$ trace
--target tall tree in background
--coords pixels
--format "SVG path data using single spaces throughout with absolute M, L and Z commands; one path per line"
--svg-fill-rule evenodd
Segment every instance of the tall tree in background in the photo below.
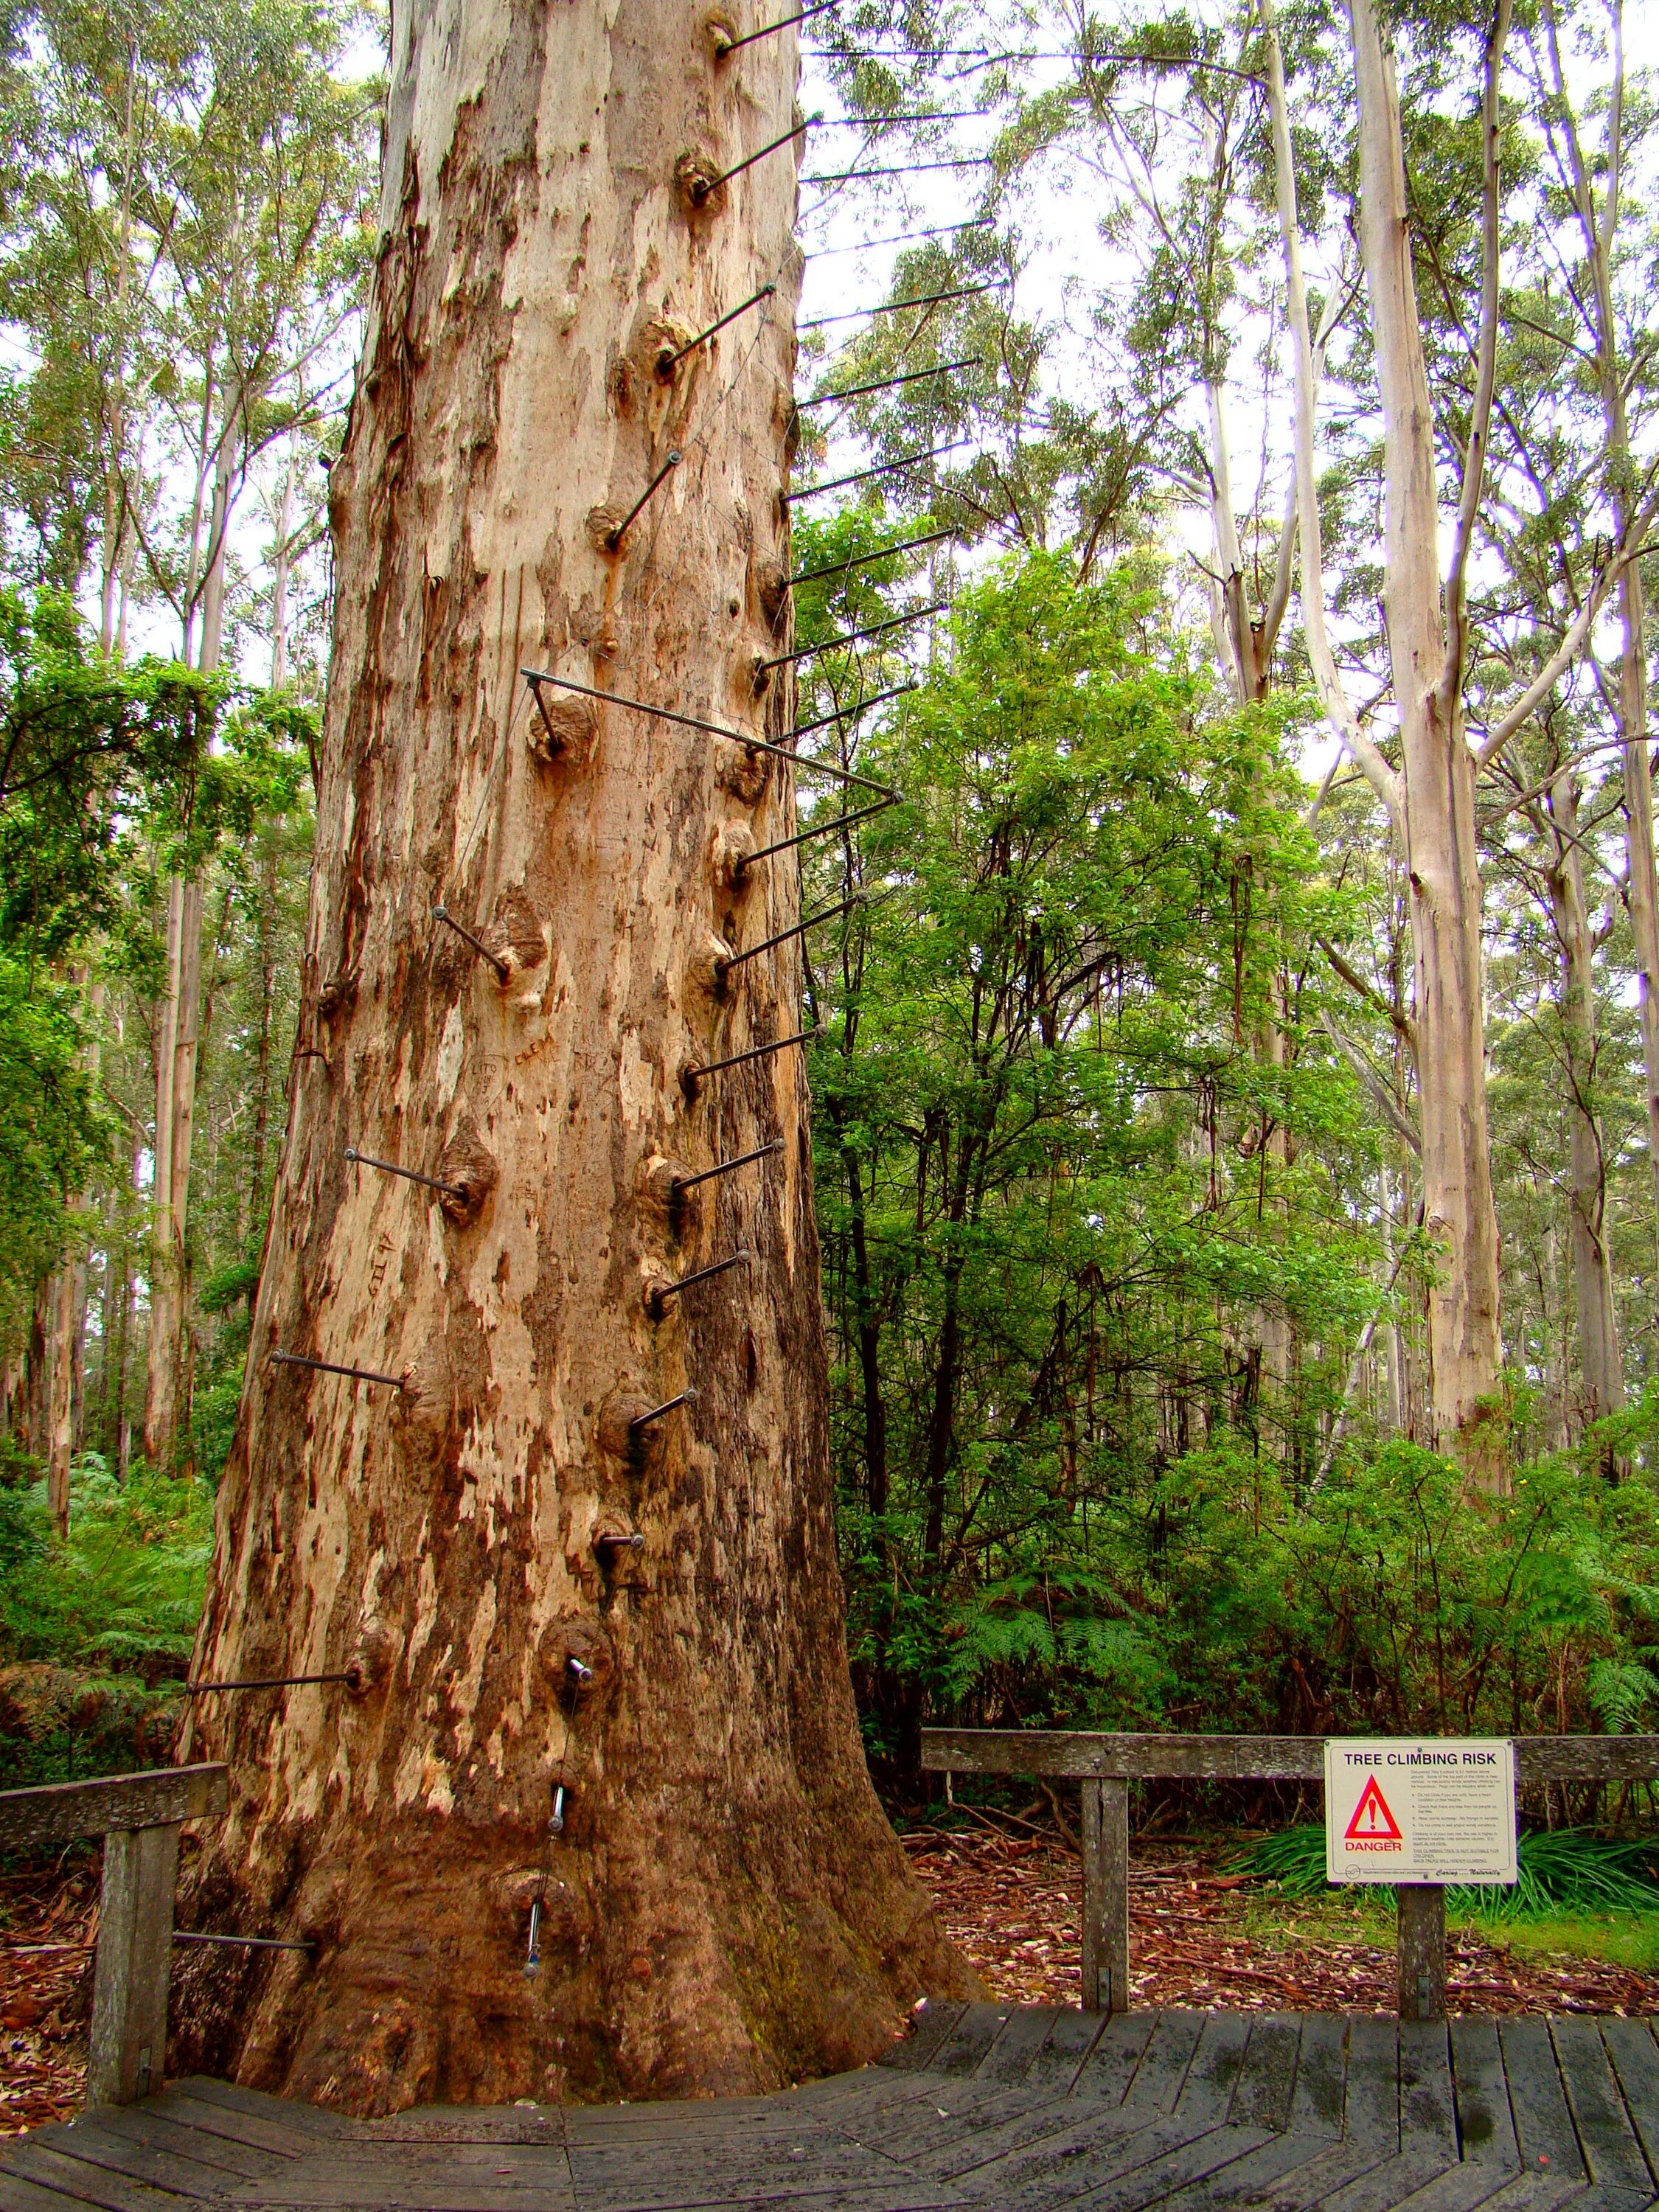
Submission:
M 526 697 L 522 663 L 776 739 L 789 730 L 793 687 L 753 684 L 787 619 L 789 545 L 781 491 L 793 412 L 793 154 L 796 37 L 788 28 L 722 60 L 720 22 L 693 0 L 625 0 L 607 12 L 476 1 L 459 24 L 429 6 L 398 11 L 377 273 L 356 400 L 330 489 L 339 577 L 305 978 L 306 1028 L 196 1667 L 206 1676 L 356 1668 L 356 1682 L 195 1717 L 188 1751 L 231 1759 L 234 1807 L 193 1887 L 206 1924 L 290 1930 L 317 1946 L 303 1972 L 223 1954 L 201 1969 L 184 2008 L 195 2054 L 250 2081 L 374 2111 L 428 2099 L 756 2087 L 871 2056 L 918 1992 L 963 1981 L 870 1790 L 847 1675 L 827 1454 L 825 1361 L 803 1076 L 789 1048 L 696 1081 L 698 1065 L 781 1041 L 799 1027 L 799 952 L 787 943 L 726 975 L 720 962 L 795 921 L 793 872 L 734 863 L 793 828 L 793 790 L 759 752 L 572 691 Z M 677 1195 L 674 1178 L 774 1142 L 768 1161 Z M 666 356 L 768 283 L 776 293 L 677 362 Z M 442 1192 L 347 1162 L 348 1146 L 443 1180 Z M 389 1387 L 276 1363 L 278 1352 L 376 1370 Z M 748 1264 L 675 1296 L 673 1279 L 741 1250 Z M 681 459 L 618 543 L 615 532 L 672 452 Z M 487 960 L 431 915 L 440 902 L 489 946 Z M 532 1903 L 540 1901 L 540 1972 L 524 1972 Z

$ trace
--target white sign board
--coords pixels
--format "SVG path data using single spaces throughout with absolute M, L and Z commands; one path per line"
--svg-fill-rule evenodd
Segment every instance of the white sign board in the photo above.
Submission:
M 1325 1747 L 1327 1873 L 1332 1883 L 1513 1884 L 1516 1877 L 1513 1745 L 1507 1740 L 1328 1740 Z

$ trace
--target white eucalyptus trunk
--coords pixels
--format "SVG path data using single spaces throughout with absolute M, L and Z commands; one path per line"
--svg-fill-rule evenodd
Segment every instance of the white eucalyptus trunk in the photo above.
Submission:
M 1359 224 L 1383 421 L 1386 494 L 1384 596 L 1402 759 L 1402 810 L 1414 953 L 1414 1008 L 1425 1226 L 1438 1261 L 1428 1298 L 1431 1409 L 1439 1449 L 1457 1452 L 1478 1481 L 1502 1479 L 1491 1410 L 1500 1365 L 1498 1237 L 1489 1158 L 1481 979 L 1481 889 L 1475 831 L 1474 762 L 1463 732 L 1461 681 L 1444 684 L 1449 644 L 1442 597 L 1433 425 L 1414 285 L 1397 86 L 1371 0 L 1350 0 L 1359 111 Z

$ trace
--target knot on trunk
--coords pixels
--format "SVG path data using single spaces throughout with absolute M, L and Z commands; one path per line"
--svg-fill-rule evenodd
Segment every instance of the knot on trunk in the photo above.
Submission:
M 543 921 L 521 885 L 505 888 L 496 899 L 492 936 L 517 975 L 539 966 L 548 955 Z
M 429 1339 L 404 1371 L 404 1387 L 395 1398 L 392 1417 L 393 1429 L 405 1458 L 415 1470 L 429 1477 L 453 1457 L 458 1429 L 455 1382 L 446 1342 L 441 1338 Z
M 718 156 L 703 150 L 688 149 L 678 157 L 673 173 L 682 207 L 689 217 L 712 216 L 723 211 L 726 204 L 726 186 L 721 180 L 721 165 Z
M 444 1149 L 438 1171 L 441 1180 L 453 1187 L 441 1194 L 441 1204 L 447 1217 L 458 1226 L 474 1218 L 499 1179 L 499 1168 L 470 1119 L 464 1119 Z
M 347 1693 L 355 1699 L 364 1698 L 389 1681 L 393 1672 L 398 1646 L 391 1632 L 382 1623 L 362 1627 L 347 1662 Z
M 356 974 L 349 970 L 342 970 L 336 973 L 319 990 L 317 1001 L 317 1012 L 323 1020 L 331 1021 L 339 1013 L 348 1009 L 356 1000 L 360 985 Z
M 757 805 L 765 789 L 769 767 L 769 756 L 730 738 L 716 740 L 714 761 L 715 780 L 720 787 L 748 805 Z
M 697 990 L 714 1000 L 725 1000 L 729 995 L 741 970 L 730 971 L 728 968 L 734 949 L 725 939 L 709 931 L 688 957 L 685 973 L 689 982 Z
M 586 519 L 586 533 L 593 550 L 607 558 L 614 558 L 621 549 L 616 540 L 624 517 L 623 510 L 599 504 L 590 510 Z
M 744 866 L 756 850 L 756 840 L 752 829 L 746 823 L 725 819 L 717 824 L 711 837 L 710 867 L 716 884 L 733 891 L 741 891 L 749 886 Z
M 580 1614 L 563 1616 L 551 1623 L 542 1644 L 541 1661 L 545 1675 L 556 1692 L 573 1699 L 586 1698 L 607 1686 L 616 1668 L 611 1642 L 602 1626 L 594 1619 Z
M 637 1183 L 641 1206 L 651 1230 L 680 1240 L 687 1231 L 700 1220 L 699 1189 L 677 1189 L 677 1185 L 693 1171 L 679 1160 L 654 1152 L 642 1162 Z
M 598 734 L 599 722 L 597 702 L 579 696 L 538 687 L 526 728 L 526 744 L 532 757 L 546 764 L 586 765 L 592 755 Z
M 672 384 L 690 359 L 676 360 L 699 336 L 696 328 L 688 322 L 665 313 L 648 321 L 641 335 L 641 349 L 643 360 L 659 383 Z
M 777 634 L 789 599 L 790 587 L 790 571 L 786 563 L 774 557 L 755 562 L 753 572 L 753 586 L 757 600 L 774 635 Z
M 734 9 L 721 6 L 710 9 L 704 20 L 704 34 L 712 58 L 717 61 L 721 60 L 741 34 Z

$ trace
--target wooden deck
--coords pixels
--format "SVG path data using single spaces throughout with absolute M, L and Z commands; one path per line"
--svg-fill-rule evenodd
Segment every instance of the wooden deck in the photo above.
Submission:
M 32 2133 L 0 2154 L 0 2212 L 180 2212 L 190 2199 L 244 2208 L 358 2208 L 366 2212 L 666 2212 L 732 2206 L 791 2212 L 932 2212 L 958 2205 L 1030 2212 L 1060 2207 L 1348 2212 L 1632 2212 L 1659 2203 L 1659 2044 L 1648 2021 L 1588 2018 L 1458 2019 L 1443 2027 L 1358 2015 L 1150 2012 L 1108 2017 L 1065 2010 L 945 2005 L 928 2008 L 914 2036 L 880 2065 L 771 2097 L 698 2103 L 415 2111 L 383 2122 L 357 2122 L 204 2079 L 187 2080 L 143 2102 Z

